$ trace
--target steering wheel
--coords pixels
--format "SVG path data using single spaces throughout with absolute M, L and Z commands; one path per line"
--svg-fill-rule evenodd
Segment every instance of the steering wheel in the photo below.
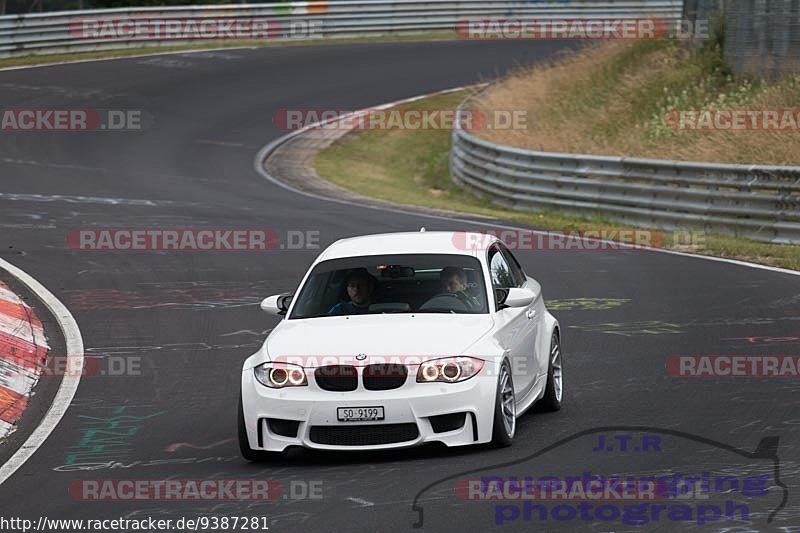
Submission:
M 442 309 L 456 311 L 470 311 L 468 306 L 456 293 L 439 293 L 422 304 L 419 309 L 421 310 L 438 309 Z

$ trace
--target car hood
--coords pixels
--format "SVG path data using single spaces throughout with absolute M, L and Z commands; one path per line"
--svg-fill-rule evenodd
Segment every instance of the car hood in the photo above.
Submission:
M 425 359 L 435 356 L 464 355 L 468 349 L 491 330 L 493 323 L 490 315 L 419 314 L 415 315 L 381 315 L 329 317 L 282 321 L 273 331 L 264 344 L 265 359 L 274 361 L 292 357 L 295 361 L 310 358 L 309 363 L 302 366 L 315 366 L 322 356 L 338 356 L 348 362 L 342 364 L 368 364 L 379 361 L 382 356 L 411 356 Z M 354 361 L 354 355 L 363 354 L 368 357 L 362 361 Z

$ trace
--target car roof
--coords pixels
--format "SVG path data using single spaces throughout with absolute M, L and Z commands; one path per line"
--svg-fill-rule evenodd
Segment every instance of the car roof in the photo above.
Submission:
M 339 240 L 332 244 L 318 257 L 316 262 L 342 258 L 372 255 L 405 254 L 443 254 L 466 255 L 477 257 L 476 248 L 484 249 L 498 238 L 486 233 L 472 232 L 422 231 L 414 232 L 387 233 L 354 237 Z

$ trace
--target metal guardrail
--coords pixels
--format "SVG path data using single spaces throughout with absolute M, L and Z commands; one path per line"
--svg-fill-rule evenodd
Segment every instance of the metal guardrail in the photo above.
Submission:
M 555 153 L 526 150 L 495 144 L 479 138 L 461 128 L 459 118 L 468 114 L 463 111 L 457 114 L 450 159 L 451 173 L 455 181 L 492 198 L 495 203 L 518 210 L 557 209 L 561 212 L 580 215 L 595 214 L 628 223 L 635 226 L 658 227 L 671 230 L 701 228 L 709 232 L 742 236 L 764 242 L 800 245 L 800 167 L 719 164 Z
M 457 22 L 472 18 L 591 18 L 602 19 L 648 17 L 673 22 L 681 19 L 683 0 L 558 0 L 552 1 L 518 0 L 349 0 L 338 2 L 307 2 L 139 8 L 108 9 L 5 16 L 0 17 L 0 57 L 34 54 L 88 51 L 148 46 L 185 44 L 202 40 L 203 33 L 187 34 L 187 39 L 165 39 L 160 36 L 141 36 L 131 39 L 103 36 L 101 31 L 95 36 L 88 36 L 79 32 L 84 19 L 125 20 L 162 19 L 203 21 L 210 19 L 248 22 L 270 20 L 282 28 L 277 34 L 271 34 L 267 39 L 282 39 L 297 38 L 297 33 L 287 32 L 291 28 L 305 24 L 315 28 L 309 38 L 364 36 L 380 34 L 455 30 Z

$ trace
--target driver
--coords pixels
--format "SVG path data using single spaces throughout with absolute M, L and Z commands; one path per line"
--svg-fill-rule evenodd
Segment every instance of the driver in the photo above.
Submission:
M 440 279 L 442 290 L 446 293 L 453 294 L 471 309 L 478 309 L 482 306 L 478 300 L 467 292 L 467 284 L 468 280 L 466 272 L 462 268 L 456 267 L 445 267 L 440 274 Z
M 378 282 L 367 270 L 363 268 L 353 270 L 349 273 L 345 281 L 347 292 L 350 300 L 345 302 L 340 302 L 335 305 L 328 311 L 327 315 L 338 315 L 365 314 L 369 312 L 369 307 L 372 301 L 373 294 Z

